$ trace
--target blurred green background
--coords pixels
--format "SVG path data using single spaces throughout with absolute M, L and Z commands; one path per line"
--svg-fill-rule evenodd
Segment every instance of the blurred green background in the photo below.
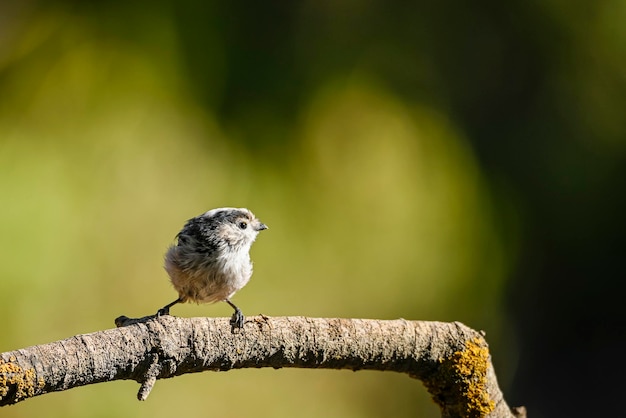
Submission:
M 510 405 L 526 405 L 534 416 L 619 416 L 617 401 L 626 389 L 623 362 L 617 361 L 626 341 L 626 317 L 622 311 L 626 173 L 626 1 L 465 2 L 450 0 L 436 3 L 365 1 L 244 2 L 183 0 L 86 2 L 32 0 L 0 2 L 0 314 L 3 319 L 0 352 L 112 327 L 115 316 L 146 316 L 176 297 L 162 268 L 162 255 L 186 220 L 216 206 L 246 206 L 270 227 L 251 249 L 256 271 L 250 284 L 233 298 L 246 314 L 456 320 L 486 332 L 499 380 Z M 136 382 L 112 382 L 39 397 L 1 411 L 1 416 L 93 417 L 124 416 L 325 417 L 440 416 L 420 382 L 392 373 L 307 370 L 243 370 L 224 373 L 203 373 L 159 381 L 146 403 L 135 401 Z M 227 304 L 176 306 L 171 313 L 183 316 L 230 316 Z

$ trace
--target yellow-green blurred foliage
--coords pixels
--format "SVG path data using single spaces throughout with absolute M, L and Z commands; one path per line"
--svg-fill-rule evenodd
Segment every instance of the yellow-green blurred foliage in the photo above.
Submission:
M 0 283 L 2 324 L 0 352 L 112 327 L 116 315 L 140 316 L 149 314 L 176 296 L 162 268 L 162 254 L 187 219 L 216 206 L 248 206 L 271 228 L 260 235 L 252 250 L 255 272 L 252 282 L 234 298 L 245 314 L 457 320 L 498 333 L 502 320 L 497 302 L 507 265 L 492 224 L 489 196 L 469 145 L 443 112 L 431 107 L 404 104 L 373 77 L 360 72 L 324 82 L 307 100 L 296 121 L 292 141 L 273 159 L 271 153 L 248 148 L 225 130 L 218 117 L 192 101 L 193 89 L 181 72 L 176 40 L 165 16 L 154 16 L 139 22 L 155 38 L 141 46 L 101 34 L 80 16 L 50 11 L 30 16 L 24 25 L 15 27 L 2 45 L 0 65 L 5 69 L 0 104 Z M 404 376 L 386 373 L 297 370 L 245 370 L 226 373 L 204 373 L 158 382 L 147 403 L 136 402 L 134 381 L 100 384 L 36 398 L 2 411 L 14 417 L 202 416 L 309 417 L 439 416 L 421 384 Z M 231 309 L 223 303 L 211 306 L 176 306 L 171 313 L 183 316 L 227 316 Z

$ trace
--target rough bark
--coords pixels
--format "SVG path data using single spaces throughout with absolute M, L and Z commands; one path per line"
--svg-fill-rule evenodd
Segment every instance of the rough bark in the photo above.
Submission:
M 487 345 L 483 335 L 459 323 L 450 323 L 398 320 L 332 319 L 297 317 L 248 317 L 243 331 L 232 333 L 228 318 L 185 318 L 163 316 L 134 319 L 123 317 L 116 319 L 117 328 L 73 337 L 64 340 L 0 354 L 0 406 L 11 405 L 37 395 L 100 382 L 124 379 L 140 382 L 138 398 L 145 401 L 156 380 L 205 370 L 222 371 L 241 368 L 284 367 L 398 371 L 421 380 L 441 409 L 443 417 L 525 417 L 523 408 L 509 409 L 498 386 Z

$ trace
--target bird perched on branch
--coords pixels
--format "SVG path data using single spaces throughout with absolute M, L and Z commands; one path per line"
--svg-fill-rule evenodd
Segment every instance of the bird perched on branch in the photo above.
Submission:
M 259 232 L 268 228 L 266 225 L 256 218 L 252 212 L 245 208 L 217 208 L 188 220 L 177 236 L 177 243 L 169 247 L 165 257 L 165 268 L 170 277 L 171 283 L 178 292 L 179 298 L 158 310 L 157 316 L 169 314 L 169 310 L 173 305 L 190 301 L 198 303 L 211 303 L 221 301 L 228 303 L 235 311 L 230 321 L 232 330 L 243 327 L 244 317 L 241 310 L 229 300 L 235 293 L 247 284 L 252 274 L 252 263 L 249 255 L 249 251 Z

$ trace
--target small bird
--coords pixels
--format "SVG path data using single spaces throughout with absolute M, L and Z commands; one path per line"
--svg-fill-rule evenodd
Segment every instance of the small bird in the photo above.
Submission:
M 214 209 L 188 220 L 183 228 L 177 235 L 177 243 L 169 247 L 165 255 L 165 267 L 172 284 L 179 294 L 179 298 L 158 310 L 157 316 L 168 315 L 171 307 L 176 304 L 190 301 L 198 303 L 211 303 L 223 301 L 229 304 L 235 311 L 230 321 L 232 331 L 243 327 L 244 317 L 241 311 L 230 299 L 234 294 L 248 283 L 253 271 L 249 251 L 259 232 L 268 228 L 264 223 L 257 219 L 251 211 L 245 208 L 231 208 L 227 207 Z

